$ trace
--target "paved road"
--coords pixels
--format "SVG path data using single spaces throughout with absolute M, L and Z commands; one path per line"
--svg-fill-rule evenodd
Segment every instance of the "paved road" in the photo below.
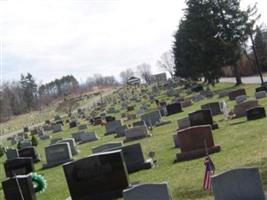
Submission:
M 260 84 L 261 82 L 261 80 L 259 76 L 253 76 L 249 77 L 242 77 L 242 82 L 248 84 Z M 221 82 L 235 83 L 236 82 L 235 78 L 221 78 L 220 81 Z M 267 83 L 267 77 L 264 77 L 264 81 L 266 81 Z

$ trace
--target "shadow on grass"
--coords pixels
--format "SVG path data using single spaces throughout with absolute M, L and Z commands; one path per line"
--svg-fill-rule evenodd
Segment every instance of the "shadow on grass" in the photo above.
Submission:
M 201 182 L 200 184 L 199 189 L 195 189 L 193 190 L 189 188 L 183 188 L 183 191 L 181 191 L 181 188 L 179 188 L 175 189 L 172 195 L 178 197 L 180 198 L 178 199 L 183 199 L 192 200 L 206 197 L 211 196 L 212 196 L 212 192 L 210 191 L 204 191 L 201 187 Z
M 264 158 L 263 158 L 258 162 L 249 163 L 248 166 L 249 167 L 258 167 L 260 170 L 262 178 L 262 182 L 265 189 L 267 188 L 267 157 L 266 157 Z
M 214 93 L 217 94 L 222 91 L 234 89 L 238 87 L 239 86 L 234 86 L 236 85 L 228 87 L 222 89 L 218 89 L 216 90 L 215 88 Z
M 232 126 L 242 124 L 248 122 L 246 121 L 240 121 L 238 122 L 231 123 L 228 125 Z

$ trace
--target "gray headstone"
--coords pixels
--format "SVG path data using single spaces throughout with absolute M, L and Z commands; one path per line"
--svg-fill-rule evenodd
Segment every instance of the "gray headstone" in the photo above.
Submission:
M 7 148 L 6 153 L 7 160 L 9 160 L 19 157 L 18 150 L 16 149 L 8 149 Z
M 83 130 L 88 128 L 86 124 L 81 124 L 83 125 L 79 125 L 78 128 L 79 130 Z
M 123 199 L 126 200 L 172 200 L 172 198 L 168 188 L 168 184 L 166 183 L 162 183 L 160 184 L 143 184 L 137 185 L 123 191 Z
M 240 169 L 235 169 L 224 172 L 218 175 L 212 177 L 212 185 L 213 191 L 215 198 L 215 200 L 265 200 L 264 191 L 263 191 L 261 179 L 259 171 L 257 168 L 238 168 Z
M 191 126 L 190 122 L 189 117 L 185 117 L 185 118 L 180 119 L 179 118 L 177 122 L 178 126 L 179 129 L 183 129 L 187 128 Z
M 74 139 L 72 138 L 67 138 L 63 139 L 57 142 L 56 144 L 61 143 L 65 143 L 65 142 L 69 143 L 71 151 L 73 156 L 78 154 L 79 151 L 76 149 L 76 144 Z
M 237 96 L 235 99 L 236 103 L 239 104 L 247 100 L 247 96 L 245 95 L 239 95 L 241 96 Z
M 47 162 L 48 163 L 43 165 L 43 168 L 47 168 L 55 166 L 68 162 L 72 160 L 72 155 L 69 143 L 65 142 L 66 143 L 62 142 L 64 143 L 59 143 L 47 146 L 46 148 L 45 146 L 45 153 Z
M 31 147 L 32 145 L 32 144 L 31 140 L 25 139 L 26 140 L 21 140 L 20 143 L 20 148 Z
M 130 128 L 125 131 L 126 140 L 131 140 L 140 138 L 150 136 L 150 134 L 146 126 L 138 126 L 136 127 Z
M 84 132 L 86 133 L 82 133 L 80 136 L 81 141 L 80 142 L 79 144 L 81 144 L 97 140 L 99 139 L 98 134 L 97 136 L 96 132 Z
M 113 149 L 114 148 L 123 146 L 123 143 L 121 142 L 116 142 L 112 143 L 108 143 L 92 148 L 92 153 L 95 153 L 93 154 L 98 153 L 105 152 L 110 149 Z
M 173 139 L 174 145 L 176 148 L 180 148 L 180 144 L 179 140 L 178 135 L 176 132 L 174 135 L 173 133 Z
M 266 91 L 258 91 L 260 92 L 256 92 L 255 96 L 257 100 L 258 99 L 265 98 L 266 96 Z
M 105 127 L 106 128 L 106 132 L 107 136 L 109 134 L 117 133 L 115 131 L 118 127 L 122 126 L 121 121 L 119 120 L 113 120 L 115 121 L 108 122 Z
M 141 120 L 143 120 L 146 124 L 148 126 L 154 126 L 161 121 L 161 115 L 159 110 L 155 111 L 152 112 L 148 113 L 147 113 L 141 116 Z

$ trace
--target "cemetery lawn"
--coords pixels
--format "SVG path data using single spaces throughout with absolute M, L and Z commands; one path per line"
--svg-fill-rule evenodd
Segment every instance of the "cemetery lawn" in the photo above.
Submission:
M 202 190 L 202 185 L 204 173 L 204 158 L 173 164 L 176 154 L 181 150 L 174 148 L 172 136 L 176 131 L 177 125 L 177 119 L 184 117 L 190 112 L 199 109 L 202 104 L 215 101 L 222 101 L 217 96 L 208 100 L 203 100 L 188 108 L 184 108 L 184 112 L 163 118 L 171 121 L 173 123 L 159 127 L 154 128 L 152 132 L 153 136 L 151 137 L 127 143 L 124 145 L 140 142 L 146 158 L 149 151 L 155 151 L 157 163 L 156 167 L 152 169 L 140 171 L 129 175 L 130 182 L 135 183 L 168 182 L 172 195 L 174 200 L 202 200 L 206 199 L 209 200 L 213 199 L 212 192 L 207 192 Z M 219 129 L 213 131 L 213 135 L 215 144 L 221 145 L 222 151 L 211 156 L 216 168 L 216 174 L 229 169 L 247 166 L 254 166 L 259 167 L 262 174 L 264 189 L 267 190 L 267 118 L 263 119 L 247 122 L 245 117 L 230 121 L 225 121 L 222 114 L 213 118 L 219 125 Z M 50 143 L 50 140 L 39 141 L 38 150 L 43 161 L 34 165 L 38 174 L 43 174 L 48 183 L 48 187 L 46 191 L 37 195 L 37 200 L 63 200 L 69 196 L 69 193 L 62 166 L 44 170 L 41 169 L 42 163 L 46 163 L 44 152 L 44 147 Z M 101 126 L 90 126 L 88 130 L 94 130 L 101 138 L 100 140 L 84 144 L 78 146 L 80 153 L 73 158 L 76 160 L 91 154 L 91 148 L 107 142 L 121 141 L 122 137 L 116 139 L 112 136 L 104 136 L 104 132 L 105 128 Z M 71 137 L 71 133 L 76 132 L 78 128 L 70 129 L 65 125 L 62 132 L 51 134 L 54 137 Z M 239 86 L 245 88 L 250 98 L 254 98 L 255 88 L 259 86 L 255 84 Z M 234 84 L 229 83 L 225 84 L 219 83 L 213 89 L 215 91 L 233 88 Z M 5 176 L 3 165 L 6 157 L 0 157 L 0 181 L 4 180 Z M 259 100 L 259 104 L 267 108 L 267 98 Z M 235 102 L 231 102 L 225 97 L 228 106 L 232 107 Z M 0 199 L 3 199 L 3 193 L 0 185 Z M 7 146 L 10 146 L 10 142 L 4 141 Z M 167 100 L 166 96 L 162 95 L 161 98 Z M 115 114 L 118 119 L 120 114 Z M 132 122 L 124 122 L 129 125 Z M 83 121 L 80 123 L 87 123 Z

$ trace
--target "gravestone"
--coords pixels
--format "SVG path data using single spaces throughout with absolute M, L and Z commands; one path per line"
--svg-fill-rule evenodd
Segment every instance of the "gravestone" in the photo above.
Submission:
M 185 100 L 181 102 L 182 108 L 184 108 L 192 106 L 193 104 L 191 99 L 187 99 L 189 100 Z
M 123 146 L 123 143 L 121 142 L 116 142 L 112 143 L 108 143 L 92 148 L 92 152 L 93 154 L 105 152 L 110 149 L 113 149 L 114 148 Z
M 131 128 L 130 128 L 126 130 L 125 131 L 125 137 L 126 137 L 125 141 L 128 141 L 142 138 L 146 137 L 151 136 L 151 135 L 148 130 L 146 126 L 139 126 Z
M 256 92 L 265 91 L 267 92 L 267 87 L 265 86 L 261 86 L 255 89 Z
M 199 94 L 195 96 L 194 95 L 192 99 L 193 101 L 194 102 L 198 102 L 204 99 L 205 97 Z
M 23 131 L 24 133 L 29 132 L 29 128 L 30 127 L 26 126 L 24 128 L 23 126 Z
M 258 91 L 260 92 L 256 92 L 255 95 L 256 99 L 261 99 L 266 97 L 266 91 Z
M 34 166 L 32 158 L 28 157 L 22 158 L 24 157 L 18 157 L 20 158 L 16 158 L 9 160 L 7 160 L 4 164 L 4 166 L 6 177 L 12 177 L 16 175 L 26 175 L 34 171 Z
M 122 125 L 124 126 L 121 126 L 115 129 L 116 135 L 115 137 L 124 137 L 125 135 L 125 129 L 126 131 L 128 129 L 127 125 Z
M 228 93 L 229 99 L 231 100 L 235 100 L 236 97 L 242 95 L 246 95 L 246 90 L 244 89 L 235 89 L 237 90 L 233 90 Z
M 69 122 L 69 128 L 72 128 L 77 127 L 77 121 L 75 120 L 73 120 Z
M 146 126 L 145 122 L 143 121 L 136 121 L 138 122 L 133 122 L 132 125 L 133 127 L 140 126 Z
M 79 130 L 83 130 L 88 128 L 86 124 L 81 124 L 83 125 L 79 125 L 78 128 Z
M 25 139 L 26 140 L 21 140 L 20 142 L 20 146 L 21 150 L 23 148 L 29 147 L 32 147 L 32 143 L 31 140 Z
M 45 152 L 47 163 L 45 164 L 43 164 L 43 169 L 52 167 L 65 163 L 72 161 L 72 154 L 69 143 L 65 142 L 66 143 L 59 143 L 47 146 L 46 148 L 45 146 Z
M 216 153 L 214 152 L 218 152 L 221 150 L 220 146 L 214 144 L 211 127 L 210 125 L 204 125 L 202 126 L 196 126 L 181 130 L 178 131 L 178 137 L 180 144 L 181 153 L 176 154 L 176 161 L 182 161 L 189 160 L 202 157 L 206 155 L 206 147 L 209 154 Z
M 188 117 L 184 117 L 186 118 L 178 119 L 177 124 L 178 124 L 178 128 L 180 129 L 184 129 L 190 127 L 191 125 L 190 121 Z
M 260 175 L 258 168 L 241 168 L 237 169 L 233 169 L 222 173 L 212 177 L 212 185 L 213 191 L 215 198 L 215 200 L 265 200 L 266 198 L 263 190 L 262 183 Z
M 127 106 L 127 111 L 129 112 L 134 110 L 134 106 L 130 105 L 132 106 Z
M 10 141 L 11 143 L 11 145 L 13 145 L 17 144 L 17 141 L 16 137 L 12 137 Z
M 85 131 L 78 131 L 80 132 L 76 132 L 71 134 L 72 135 L 72 139 L 73 137 L 76 143 L 77 142 L 81 141 L 81 135 L 85 133 Z
M 262 107 L 256 106 L 258 107 L 254 107 L 246 111 L 246 115 L 248 121 L 253 120 L 264 118 L 266 117 L 266 114 L 265 109 L 266 108 Z
M 61 143 L 67 143 L 65 142 L 69 143 L 71 151 L 71 152 L 73 156 L 78 154 L 79 152 L 76 148 L 76 144 L 74 139 L 72 138 L 66 138 L 64 139 L 63 139 L 57 142 L 56 144 Z
M 62 131 L 62 129 L 61 124 L 52 124 L 51 126 L 53 134 L 54 133 L 56 133 Z
M 167 112 L 168 117 L 170 115 L 172 115 L 178 113 L 183 112 L 182 107 L 180 103 L 172 103 L 174 104 L 169 104 L 166 106 Z
M 6 151 L 6 156 L 7 160 L 15 159 L 15 158 L 19 157 L 18 150 L 16 149 L 12 149 L 8 148 Z
M 129 186 L 128 175 L 123 156 L 121 151 L 114 151 L 112 152 L 107 152 L 99 154 L 94 154 L 88 157 L 83 158 L 79 160 L 68 163 L 63 166 L 64 171 L 71 197 L 72 200 L 111 200 L 122 197 L 122 191 Z
M 137 115 L 134 113 L 127 113 L 127 120 L 133 120 L 137 118 Z
M 57 142 L 62 140 L 64 138 L 52 138 L 50 142 L 50 145 L 57 143 Z
M 161 119 L 161 115 L 159 110 L 155 111 L 152 112 L 148 113 L 147 113 L 141 116 L 141 120 L 145 122 L 146 125 L 151 127 L 157 125 L 155 124 L 160 123 Z
M 24 200 L 35 200 L 37 199 L 35 194 L 31 175 L 22 175 L 20 176 L 16 176 L 2 182 L 2 186 L 5 198 L 5 200 L 22 200 L 21 196 L 21 192 L 24 198 Z
M 82 144 L 98 140 L 100 139 L 96 133 L 97 132 L 85 132 L 81 134 L 80 137 L 81 140 L 79 144 Z
M 210 110 L 212 115 L 212 116 L 216 116 L 217 115 L 222 114 L 222 113 L 219 102 L 211 102 L 213 103 L 208 103 L 201 106 L 201 109 L 204 110 Z
M 109 122 L 105 125 L 106 131 L 105 135 L 113 134 L 117 132 L 116 131 L 117 128 L 122 126 L 122 124 L 120 120 L 116 120 Z
M 190 89 L 192 92 L 199 92 L 203 90 L 203 86 L 198 84 L 193 84 Z
M 225 97 L 229 95 L 229 91 L 227 90 L 222 90 L 224 91 L 220 91 L 218 94 L 219 98 L 221 98 Z
M 124 159 L 126 164 L 127 170 L 130 173 L 138 171 L 144 169 L 149 169 L 153 167 L 154 167 L 154 163 L 152 159 L 149 159 L 145 160 L 142 149 L 140 143 L 136 143 L 138 144 L 133 144 L 125 146 L 122 146 L 111 149 L 107 149 L 107 151 L 121 150 L 123 154 Z
M 179 139 L 177 133 L 173 134 L 173 140 L 175 148 L 180 148 L 180 144 Z
M 235 98 L 236 104 L 239 104 L 247 100 L 247 96 L 245 95 L 242 95 L 238 96 Z
M 237 118 L 246 116 L 246 111 L 254 107 L 257 107 L 258 105 L 258 101 L 256 100 L 251 100 L 235 105 L 233 110 L 234 116 L 234 118 Z
M 130 189 L 125 189 L 123 192 L 123 199 L 126 200 L 172 200 L 172 198 L 170 192 L 168 188 L 168 184 L 166 183 L 154 184 L 151 183 L 147 184 L 143 184 L 135 185 L 129 188 Z
M 19 152 L 19 157 L 31 157 L 34 163 L 41 161 L 40 157 L 39 156 L 38 151 L 34 148 L 36 147 L 27 147 L 22 149 L 21 149 L 17 152 Z
M 211 125 L 212 129 L 216 129 L 218 128 L 218 124 L 214 123 L 211 113 L 211 111 L 209 110 L 200 110 L 190 113 L 189 114 L 189 118 L 191 126 L 206 125 Z

